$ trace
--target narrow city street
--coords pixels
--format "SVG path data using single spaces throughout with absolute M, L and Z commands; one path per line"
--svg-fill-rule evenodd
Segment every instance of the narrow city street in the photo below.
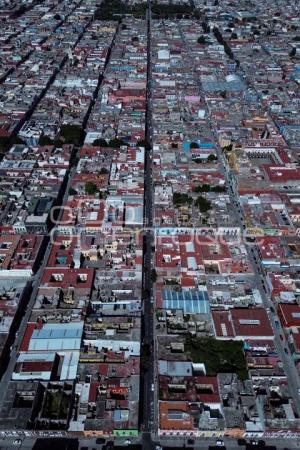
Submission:
M 2 35 L 0 39 L 0 359 L 0 449 L 89 450 L 300 450 L 300 117 L 300 34 L 299 21 L 300 5 L 282 0 L 241 0 L 238 4 L 229 0 L 31 0 L 0 0 Z
M 148 44 L 147 49 L 147 98 L 146 121 L 145 127 L 146 133 L 145 176 L 144 233 L 144 272 L 143 287 L 144 296 L 143 305 L 143 320 L 142 345 L 151 351 L 148 360 L 148 366 L 142 379 L 143 385 L 142 397 L 143 405 L 143 412 L 142 429 L 147 435 L 146 441 L 149 442 L 149 437 L 155 426 L 154 421 L 154 410 L 155 406 L 154 395 L 154 376 L 155 372 L 154 349 L 154 341 L 153 328 L 154 324 L 153 315 L 153 284 L 151 275 L 154 255 L 152 251 L 153 242 L 154 242 L 152 213 L 153 197 L 152 168 L 152 96 L 151 87 L 152 83 L 151 60 L 151 2 L 148 0 L 147 5 L 147 28 L 148 36 L 147 40 Z

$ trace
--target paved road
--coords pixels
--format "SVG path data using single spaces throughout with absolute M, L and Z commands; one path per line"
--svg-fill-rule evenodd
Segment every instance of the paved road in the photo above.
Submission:
M 153 256 L 152 254 L 153 232 L 152 228 L 153 222 L 152 217 L 153 213 L 152 209 L 153 201 L 152 166 L 152 101 L 151 84 L 152 80 L 151 67 L 151 7 L 150 0 L 148 0 L 147 9 L 147 31 L 148 37 L 147 60 L 147 98 L 146 125 L 145 129 L 146 133 L 145 172 L 145 182 L 144 212 L 145 234 L 144 270 L 143 285 L 144 296 L 143 307 L 143 325 L 142 336 L 143 344 L 150 348 L 151 354 L 149 360 L 148 368 L 143 377 L 143 393 L 142 391 L 143 411 L 142 430 L 144 431 L 143 442 L 146 448 L 153 448 L 149 432 L 153 429 L 154 413 L 154 394 L 153 390 L 154 378 L 154 371 L 155 367 L 153 349 L 153 304 L 151 301 L 153 298 L 153 283 L 151 278 L 152 260 Z
M 188 439 L 181 439 L 171 438 L 169 439 L 165 439 L 160 442 L 163 448 L 166 447 L 174 449 L 178 448 L 182 448 L 198 450 L 208 450 L 210 446 L 216 446 L 217 439 L 208 438 L 206 439 L 202 438 L 201 440 L 197 439 L 194 440 L 194 443 L 189 443 Z M 271 440 L 265 441 L 266 445 L 271 446 L 276 446 L 277 450 L 299 450 L 300 446 L 300 441 L 294 440 L 282 439 L 276 440 Z M 226 450 L 245 450 L 247 446 L 243 445 L 239 445 L 237 440 L 226 438 L 222 439 L 225 446 Z M 257 446 L 259 450 L 263 449 L 261 446 Z M 248 444 L 252 441 L 247 439 Z M 220 450 L 223 448 L 220 445 Z
M 167 439 L 165 438 L 160 440 L 160 444 L 157 439 L 155 442 L 151 439 L 151 434 L 145 432 L 142 437 L 142 441 L 135 441 L 131 444 L 139 444 L 143 450 L 155 450 L 156 446 L 161 446 L 162 450 L 166 448 L 172 449 L 209 450 L 210 446 L 216 446 L 217 440 L 211 438 L 203 439 L 195 439 L 191 441 L 186 438 L 184 439 L 175 437 Z M 13 444 L 16 438 L 10 438 L 0 439 L 0 450 L 9 449 L 14 449 L 31 450 L 33 447 L 36 439 L 31 437 L 21 438 L 21 444 Z M 300 446 L 300 440 L 279 439 L 275 440 L 274 439 L 266 442 L 266 446 L 274 446 L 278 450 L 299 450 Z M 89 450 L 97 449 L 98 450 L 102 450 L 103 444 L 97 444 L 95 438 L 87 439 L 88 438 L 83 438 L 79 440 L 79 450 L 83 447 L 87 448 Z M 226 438 L 222 439 L 225 446 L 223 449 L 230 450 L 246 450 L 246 446 L 238 444 L 237 440 Z M 130 444 L 126 444 L 119 441 L 114 443 L 124 448 L 123 450 L 132 448 Z M 257 446 L 258 450 L 262 450 L 264 447 Z M 249 438 L 246 443 L 250 443 Z M 222 446 L 218 448 L 222 450 Z

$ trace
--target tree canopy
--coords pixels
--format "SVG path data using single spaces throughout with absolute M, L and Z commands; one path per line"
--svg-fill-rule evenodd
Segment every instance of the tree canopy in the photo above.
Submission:
M 69 144 L 73 144 L 78 146 L 83 144 L 85 136 L 85 133 L 81 126 L 77 125 L 65 124 L 60 127 L 60 136 L 64 142 L 64 143 Z
M 102 138 L 97 138 L 99 139 L 94 140 L 92 145 L 95 146 L 103 147 L 107 147 L 108 145 L 106 140 Z
M 94 195 L 97 191 L 98 190 L 96 185 L 92 182 L 88 181 L 89 182 L 86 182 L 85 186 L 85 190 L 86 194 L 90 195 Z

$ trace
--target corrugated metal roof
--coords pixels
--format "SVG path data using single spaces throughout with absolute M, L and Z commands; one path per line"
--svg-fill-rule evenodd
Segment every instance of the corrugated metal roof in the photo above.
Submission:
M 75 323 L 51 324 L 46 324 L 41 328 L 43 329 L 35 330 L 32 335 L 31 340 L 41 340 L 48 339 L 46 340 L 54 339 L 52 340 L 59 339 L 72 339 L 81 338 L 82 333 L 83 329 L 83 322 L 73 322 Z
M 198 291 L 194 290 L 178 292 L 165 289 L 162 291 L 163 297 L 163 307 L 166 309 L 182 309 L 184 313 L 201 314 L 207 314 L 209 311 L 209 300 L 208 295 L 206 291 Z
M 63 350 L 79 350 L 80 348 L 81 338 L 63 338 L 59 339 L 49 337 L 51 338 L 35 339 L 31 339 L 29 346 L 29 351 L 43 351 L 50 350 L 54 351 L 54 350 L 58 351 Z

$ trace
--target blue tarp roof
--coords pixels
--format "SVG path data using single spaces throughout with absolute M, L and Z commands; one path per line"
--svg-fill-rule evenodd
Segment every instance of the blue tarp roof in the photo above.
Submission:
M 209 312 L 209 300 L 208 295 L 206 291 L 200 291 L 192 290 L 179 292 L 166 289 L 162 291 L 163 297 L 163 307 L 166 309 L 182 309 L 184 313 L 201 314 L 205 314 Z

